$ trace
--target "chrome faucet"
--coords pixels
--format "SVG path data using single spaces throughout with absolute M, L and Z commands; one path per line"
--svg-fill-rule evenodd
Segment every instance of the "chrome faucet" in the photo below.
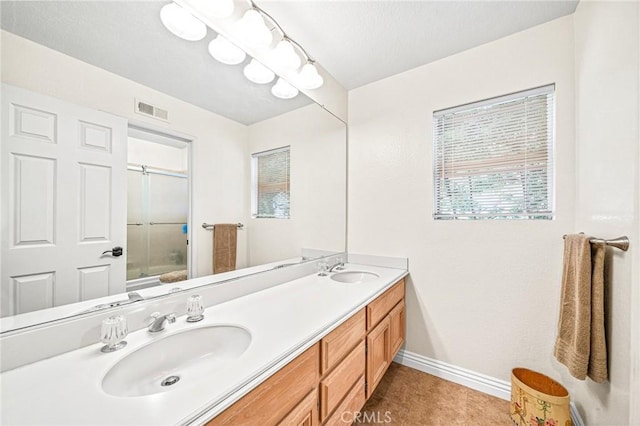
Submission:
M 328 268 L 328 272 L 330 273 L 335 271 L 333 270 L 343 270 L 344 268 L 344 263 L 340 258 L 335 264 Z
M 175 323 L 176 319 L 175 314 L 173 313 L 162 315 L 158 311 L 150 315 L 152 320 L 149 324 L 148 329 L 149 332 L 158 332 L 164 330 L 166 323 Z

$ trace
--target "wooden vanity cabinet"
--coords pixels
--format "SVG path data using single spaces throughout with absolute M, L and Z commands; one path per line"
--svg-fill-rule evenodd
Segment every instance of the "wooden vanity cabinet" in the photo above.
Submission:
M 405 303 L 403 298 L 388 314 L 390 325 L 390 344 L 391 360 L 396 355 L 405 340 Z
M 279 422 L 278 426 L 318 426 L 318 394 L 316 389 L 314 389 L 283 419 Z
M 366 398 L 368 399 L 374 392 L 404 341 L 405 335 L 405 306 L 404 299 L 405 291 L 403 278 L 379 297 L 367 306 L 367 327 L 369 331 L 367 335 Z
M 351 424 L 355 415 L 364 405 L 379 383 L 404 341 L 405 329 L 404 279 L 401 279 L 384 293 L 348 319 L 310 348 L 241 399 L 209 422 L 207 426 L 229 425 L 284 426 L 329 426 Z
M 254 425 L 259 426 L 276 425 L 289 416 L 295 411 L 311 392 L 316 391 L 319 377 L 319 344 L 318 342 L 227 409 L 208 422 L 206 426 L 231 425 Z M 317 413 L 312 416 L 317 418 Z
M 366 317 L 365 308 L 355 314 L 321 340 L 321 363 L 320 396 L 320 419 L 324 424 L 330 416 L 334 418 L 342 416 L 340 407 L 347 410 L 348 406 L 343 404 L 356 384 L 364 378 L 365 372 L 365 351 Z M 361 397 L 364 398 L 364 391 Z
M 367 375 L 366 397 L 369 398 L 379 383 L 392 361 L 390 346 L 390 322 L 387 316 L 367 335 L 367 367 L 366 369 Z

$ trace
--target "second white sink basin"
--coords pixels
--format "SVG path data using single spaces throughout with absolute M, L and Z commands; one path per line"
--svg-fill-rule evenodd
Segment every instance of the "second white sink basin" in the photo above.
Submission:
M 379 275 L 374 273 L 361 271 L 349 271 L 345 272 L 342 272 L 331 275 L 331 279 L 338 282 L 347 283 L 361 283 L 374 280 L 380 277 Z
M 186 330 L 166 337 L 161 337 L 124 357 L 109 370 L 102 381 L 102 390 L 111 395 L 121 397 L 136 397 L 150 395 L 186 386 L 191 386 L 204 377 L 210 380 L 214 372 L 224 367 L 226 363 L 241 356 L 249 346 L 252 335 L 245 329 L 237 326 L 219 325 L 217 326 L 208 326 Z

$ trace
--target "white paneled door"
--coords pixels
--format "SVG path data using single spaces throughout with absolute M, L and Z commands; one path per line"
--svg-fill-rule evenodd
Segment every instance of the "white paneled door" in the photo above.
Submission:
M 8 316 L 124 292 L 126 287 L 126 255 L 116 256 L 107 251 L 126 245 L 127 149 L 127 123 L 125 119 L 15 87 L 2 84 L 1 173 L 2 204 L 1 267 L 1 316 Z

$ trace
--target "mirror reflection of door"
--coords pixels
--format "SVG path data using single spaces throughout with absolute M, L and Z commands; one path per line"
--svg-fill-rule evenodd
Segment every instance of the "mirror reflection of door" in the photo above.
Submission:
M 189 159 L 189 143 L 182 139 L 137 128 L 130 128 L 128 141 L 127 230 L 127 291 L 132 291 L 169 282 L 181 281 L 188 278 Z
M 2 205 L 1 316 L 10 316 L 124 292 L 125 270 L 124 257 L 117 248 L 125 245 L 125 197 L 121 190 L 126 178 L 126 145 L 127 121 L 111 114 L 93 110 L 9 85 L 2 85 L 2 141 L 1 160 L 3 201 Z

